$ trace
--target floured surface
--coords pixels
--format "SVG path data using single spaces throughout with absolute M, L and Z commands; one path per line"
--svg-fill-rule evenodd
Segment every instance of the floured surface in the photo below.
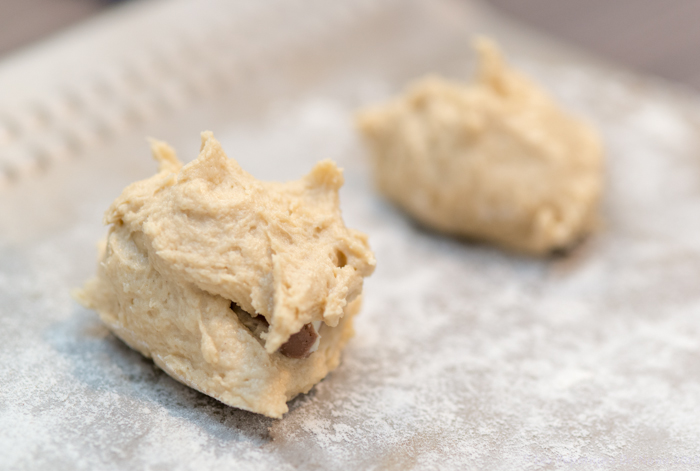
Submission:
M 224 146 L 250 172 L 264 179 L 295 180 L 320 158 L 333 158 L 345 171 L 346 185 L 340 192 L 345 223 L 368 234 L 379 265 L 364 287 L 364 306 L 339 368 L 310 392 L 290 403 L 290 412 L 279 422 L 230 408 L 177 383 L 110 335 L 93 313 L 74 304 L 68 292 L 93 272 L 94 241 L 101 235 L 100 213 L 127 182 L 150 175 L 153 169 L 142 136 L 148 133 L 172 142 L 181 155 L 197 148 L 199 142 L 171 139 L 170 135 L 186 135 L 201 123 L 185 120 L 138 130 L 91 158 L 68 163 L 2 193 L 0 200 L 0 341 L 0 469 L 132 469 L 145 466 L 184 469 L 244 466 L 248 469 L 599 469 L 696 469 L 700 463 L 700 281 L 700 106 L 696 97 L 677 95 L 645 81 L 594 67 L 518 34 L 478 9 L 440 9 L 438 2 L 415 2 L 398 18 L 390 40 L 369 26 L 363 37 L 386 42 L 372 45 L 349 40 L 343 67 L 328 59 L 327 74 L 309 89 L 302 88 L 249 115 L 239 109 L 226 117 L 214 104 L 196 111 L 208 119 Z M 609 161 L 601 232 L 568 258 L 537 261 L 423 232 L 372 192 L 364 151 L 350 124 L 355 108 L 397 92 L 411 78 L 433 69 L 452 77 L 468 74 L 470 31 L 486 32 L 498 39 L 515 64 L 545 86 L 565 106 L 592 121 L 602 132 Z M 19 205 L 34 216 L 17 217 Z M 100 185 L 83 185 L 85 176 L 97 180 Z M 395 57 L 395 63 L 383 65 L 382 57 Z M 122 155 L 134 156 L 127 161 L 110 160 Z

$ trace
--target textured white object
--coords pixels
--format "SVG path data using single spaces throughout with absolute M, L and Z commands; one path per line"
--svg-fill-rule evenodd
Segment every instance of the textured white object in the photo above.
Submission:
M 476 4 L 446 0 L 404 2 L 155 2 L 126 7 L 56 41 L 0 64 L 0 163 L 7 147 L 13 149 L 0 200 L 0 469 L 233 469 L 696 469 L 700 464 L 700 141 L 700 103 L 696 97 L 611 69 L 515 28 Z M 286 418 L 276 421 L 228 407 L 179 384 L 109 334 L 93 312 L 78 307 L 68 292 L 93 273 L 102 212 L 127 183 L 152 174 L 146 135 L 170 141 L 182 155 L 194 154 L 202 129 L 212 129 L 242 166 L 261 178 L 286 180 L 299 177 L 316 161 L 331 157 L 346 169 L 341 204 L 346 224 L 368 233 L 379 267 L 365 285 L 365 304 L 339 369 L 306 395 L 292 402 Z M 372 191 L 363 148 L 352 126 L 352 114 L 359 106 L 389 97 L 412 78 L 434 71 L 453 78 L 468 77 L 473 57 L 468 45 L 475 31 L 498 39 L 513 63 L 535 78 L 568 108 L 592 121 L 603 133 L 608 161 L 603 230 L 568 258 L 537 261 L 423 232 Z

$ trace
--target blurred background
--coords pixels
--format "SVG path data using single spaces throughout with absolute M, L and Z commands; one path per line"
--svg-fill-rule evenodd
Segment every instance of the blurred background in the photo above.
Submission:
M 700 0 L 482 0 L 507 16 L 516 19 L 541 31 L 593 52 L 638 71 L 653 74 L 700 88 L 700 28 L 696 26 L 700 18 Z M 134 0 L 0 0 L 0 59 L 14 51 L 83 20 L 117 3 Z
M 106 0 L 0 0 L 0 58 L 21 47 L 41 39 L 69 26 L 87 18 L 99 12 L 110 5 L 118 2 Z

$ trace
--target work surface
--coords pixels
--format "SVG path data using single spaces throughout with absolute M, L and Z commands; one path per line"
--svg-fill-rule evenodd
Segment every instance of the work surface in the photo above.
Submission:
M 5 112 L 0 131 L 0 161 L 3 165 L 0 214 L 0 469 L 569 469 L 696 469 L 700 464 L 700 237 L 700 101 L 660 84 L 624 73 L 523 32 L 476 4 L 448 1 L 320 2 L 307 3 L 222 3 L 189 1 L 134 4 L 0 67 L 0 106 Z M 233 409 L 177 383 L 111 335 L 95 315 L 71 300 L 70 291 L 95 272 L 96 241 L 105 234 L 101 213 L 126 184 L 154 172 L 144 135 L 169 140 L 185 161 L 195 157 L 201 129 L 213 129 L 228 154 L 259 179 L 296 179 L 322 158 L 334 158 L 346 171 L 340 202 L 347 225 L 368 233 L 379 265 L 365 286 L 365 304 L 340 367 L 309 393 L 294 400 L 285 418 L 276 420 Z M 567 108 L 596 124 L 604 137 L 608 162 L 602 230 L 569 256 L 544 260 L 524 258 L 484 246 L 443 237 L 418 228 L 373 191 L 365 152 L 351 123 L 354 109 L 396 93 L 411 78 L 430 72 L 466 78 L 474 68 L 469 42 L 476 31 L 499 39 L 513 63 L 538 80 Z

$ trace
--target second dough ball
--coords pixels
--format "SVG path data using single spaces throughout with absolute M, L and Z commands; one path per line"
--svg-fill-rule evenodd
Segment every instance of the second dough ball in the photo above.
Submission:
M 518 251 L 540 255 L 572 246 L 595 227 L 603 179 L 603 154 L 599 136 L 590 126 L 562 111 L 550 97 L 535 84 L 506 65 L 496 45 L 489 40 L 478 39 L 476 45 L 480 60 L 476 80 L 469 85 L 451 82 L 438 77 L 428 77 L 410 86 L 405 94 L 387 103 L 361 111 L 357 120 L 372 149 L 376 185 L 383 194 L 423 224 L 446 233 L 489 241 Z

